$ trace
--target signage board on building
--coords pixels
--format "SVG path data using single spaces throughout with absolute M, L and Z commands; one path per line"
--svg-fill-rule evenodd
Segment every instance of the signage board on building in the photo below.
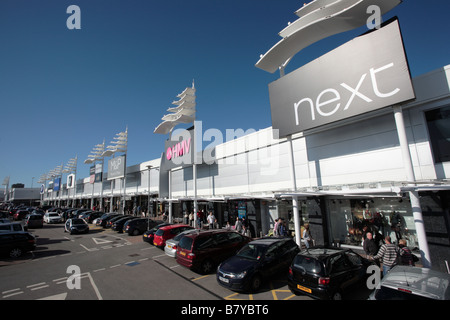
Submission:
M 75 174 L 71 174 L 67 176 L 67 189 L 71 189 L 74 188 L 75 184 Z
M 101 182 L 102 180 L 103 166 L 104 165 L 100 163 L 95 165 L 95 175 L 94 182 Z
M 283 137 L 375 110 L 409 101 L 415 98 L 398 19 L 393 19 L 377 30 L 373 30 L 350 41 L 332 51 L 275 81 L 269 84 L 269 89 L 272 119 L 272 127 L 279 130 L 279 137 Z
M 55 180 L 54 178 L 53 185 L 53 191 L 60 191 L 61 185 L 61 178 L 56 178 Z
M 111 180 L 120 178 L 124 178 L 125 174 L 126 159 L 125 155 L 122 155 L 108 160 L 108 180 Z

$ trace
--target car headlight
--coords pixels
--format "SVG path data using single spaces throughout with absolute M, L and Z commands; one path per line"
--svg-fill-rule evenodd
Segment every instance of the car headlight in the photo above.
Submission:
M 235 278 L 237 279 L 241 279 L 245 277 L 247 273 L 247 271 L 245 271 L 234 275 Z

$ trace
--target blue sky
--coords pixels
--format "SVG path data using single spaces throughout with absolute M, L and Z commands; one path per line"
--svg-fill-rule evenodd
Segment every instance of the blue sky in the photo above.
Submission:
M 0 181 L 10 175 L 10 184 L 23 183 L 30 188 L 34 176 L 34 188 L 40 176 L 78 155 L 78 178 L 89 176 L 89 165 L 82 164 L 94 146 L 105 141 L 107 145 L 116 134 L 128 127 L 128 166 L 161 157 L 167 136 L 154 134 L 153 130 L 181 91 L 195 80 L 197 92 L 197 119 L 203 121 L 203 129 L 216 128 L 225 133 L 226 129 L 261 129 L 271 126 L 268 84 L 279 77 L 279 73 L 271 74 L 254 67 L 259 57 L 280 40 L 278 33 L 289 23 L 297 19 L 294 13 L 306 1 L 288 0 L 175 0 L 165 1 L 143 0 L 0 0 L 0 117 L 1 121 L 0 146 Z M 400 6 L 384 16 L 385 20 L 395 15 L 399 17 L 412 76 L 416 76 L 450 64 L 450 44 L 448 40 L 450 28 L 450 2 L 446 0 L 405 0 Z M 290 72 L 366 31 L 367 27 L 361 28 L 322 40 L 296 55 L 285 71 Z M 74 4 L 81 8 L 81 30 L 70 30 L 66 27 L 67 7 Z

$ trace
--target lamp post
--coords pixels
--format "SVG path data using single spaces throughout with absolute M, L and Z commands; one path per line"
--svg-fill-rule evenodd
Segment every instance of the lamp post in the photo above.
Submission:
M 101 160 L 102 161 L 101 172 L 101 180 L 100 205 L 100 209 L 101 211 L 103 206 L 102 201 L 103 179 L 103 166 L 104 162 L 103 155 L 102 155 L 105 149 L 105 141 L 102 142 L 104 143 L 95 145 L 95 146 L 88 157 L 89 158 L 84 161 L 85 164 L 94 164 L 94 180 L 92 183 L 92 188 L 91 205 L 91 209 L 93 209 L 94 205 L 94 199 L 95 177 L 95 164 L 96 162 Z
M 73 186 L 74 187 L 70 186 L 74 191 L 73 190 L 72 208 L 74 208 L 75 197 L 76 193 L 76 181 L 77 161 L 77 156 L 74 158 L 70 159 L 68 163 L 66 165 L 63 171 L 65 173 L 74 173 Z M 67 197 L 67 202 L 69 202 L 69 192 L 68 190 Z
M 191 151 L 194 152 L 193 170 L 194 212 L 197 212 L 197 183 L 196 150 L 196 132 L 195 128 L 196 112 L 196 91 L 194 81 L 192 83 L 192 87 L 188 87 L 181 93 L 176 96 L 180 99 L 171 103 L 177 106 L 166 110 L 171 113 L 162 117 L 163 122 L 161 123 L 155 128 L 154 133 L 163 134 L 171 134 L 175 126 L 181 123 L 187 124 L 192 123 L 194 124 L 194 146 Z M 168 173 L 169 181 L 169 222 L 172 222 L 172 218 L 171 173 L 170 169 Z
M 113 156 L 119 152 L 123 152 L 125 157 L 124 172 L 123 176 L 124 193 L 121 208 L 123 214 L 125 213 L 125 209 L 126 183 L 126 163 L 127 153 L 128 131 L 128 127 L 124 132 L 120 132 L 116 134 L 116 135 L 110 143 L 112 145 L 107 146 L 105 150 L 101 153 L 102 158 L 109 156 Z M 113 185 L 112 187 L 113 180 L 108 177 L 108 180 L 111 180 L 111 204 L 112 206 L 113 192 Z

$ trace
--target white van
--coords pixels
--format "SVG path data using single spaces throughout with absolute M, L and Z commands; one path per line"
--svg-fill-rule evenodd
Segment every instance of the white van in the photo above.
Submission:
M 26 231 L 22 223 L 18 222 L 12 222 L 8 223 L 0 223 L 0 233 L 4 233 L 22 231 Z

